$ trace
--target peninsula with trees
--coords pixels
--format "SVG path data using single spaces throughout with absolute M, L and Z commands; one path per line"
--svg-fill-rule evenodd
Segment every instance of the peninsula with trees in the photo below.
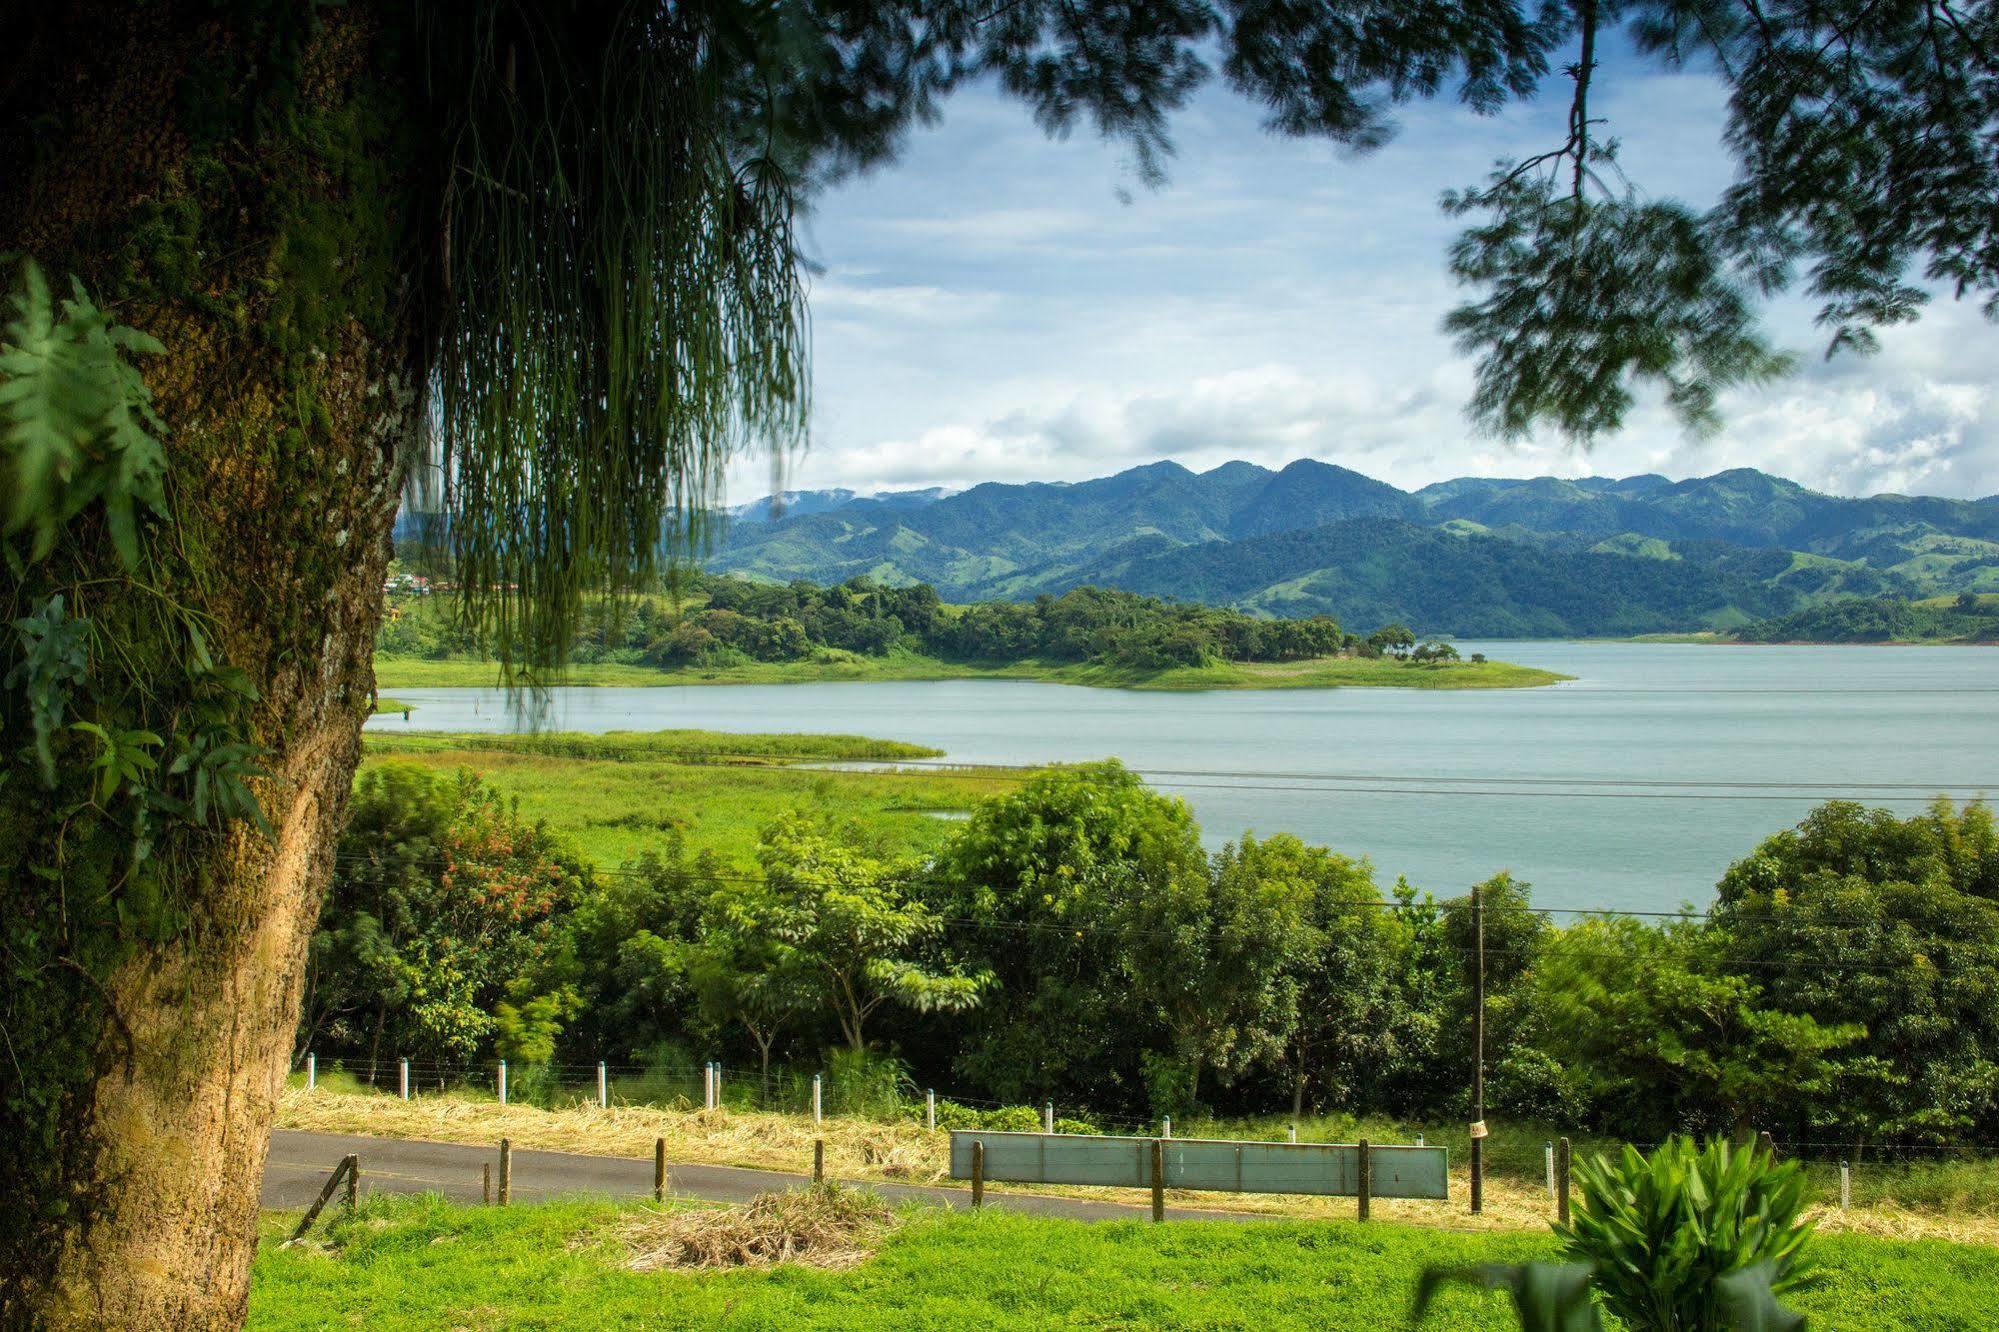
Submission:
M 966 678 L 1023 679 L 1104 687 L 1171 689 L 1335 687 L 1497 688 L 1545 685 L 1569 678 L 1553 672 L 1488 659 L 1391 622 L 1359 635 L 1325 614 L 1283 620 L 1104 588 L 1082 587 L 1024 602 L 946 603 L 929 584 L 890 586 L 861 575 L 830 587 L 799 580 L 779 585 L 707 573 L 690 578 L 680 597 L 647 596 L 623 605 L 602 604 L 583 629 L 566 683 L 628 686 Z M 391 579 L 391 608 L 378 637 L 377 676 L 380 689 L 492 684 L 499 670 L 451 613 L 448 594 L 417 595 L 414 579 Z

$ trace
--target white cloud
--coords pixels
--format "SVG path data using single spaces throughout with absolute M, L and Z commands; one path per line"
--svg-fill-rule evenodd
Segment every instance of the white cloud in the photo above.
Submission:
M 866 489 L 1001 480 L 1076 480 L 1167 457 L 1198 469 L 1237 457 L 1272 465 L 1307 455 L 1344 463 L 1407 488 L 1457 474 L 1705 473 L 1748 464 L 1839 494 L 1889 489 L 1960 495 L 1999 493 L 1999 404 L 1989 368 L 1995 333 L 1971 308 L 1943 302 L 1915 327 L 1889 331 L 1880 357 L 1820 362 L 1806 303 L 1779 302 L 1772 323 L 1807 359 L 1791 379 L 1728 397 L 1723 434 L 1694 442 L 1656 405 L 1641 409 L 1625 432 L 1585 455 L 1552 438 L 1511 446 L 1475 436 L 1461 414 L 1472 372 L 1438 328 L 1455 299 L 1442 259 L 1455 225 L 1435 208 L 1439 190 L 1479 180 L 1497 158 L 1544 147 L 1561 133 L 1562 103 L 1548 99 L 1478 120 L 1448 100 L 1407 110 L 1402 134 L 1382 152 L 1357 160 L 1322 143 L 1270 137 L 1258 128 L 1256 110 L 1220 91 L 1204 94 L 1177 127 L 1180 152 L 1163 191 L 1135 190 L 1116 150 L 1084 137 L 1048 143 L 1018 106 L 978 89 L 952 100 L 944 127 L 914 139 L 900 164 L 822 198 L 811 221 L 814 257 L 826 270 L 814 285 L 815 441 L 788 484 Z M 1708 199 L 1727 181 L 1720 85 L 1699 75 L 1648 73 L 1615 62 L 1599 76 L 1598 96 L 1631 175 L 1653 193 Z M 739 497 L 761 492 L 768 479 L 753 465 L 737 474 Z

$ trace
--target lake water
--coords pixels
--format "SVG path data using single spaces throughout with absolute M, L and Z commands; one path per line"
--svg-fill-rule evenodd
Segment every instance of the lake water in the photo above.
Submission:
M 1192 805 L 1210 841 L 1287 831 L 1373 861 L 1384 888 L 1398 876 L 1445 896 L 1505 868 L 1533 883 L 1541 906 L 1664 909 L 1709 901 L 1718 875 L 1768 833 L 1796 822 L 1818 801 L 1838 794 L 1912 813 L 1932 794 L 1999 794 L 1999 651 L 1974 648 L 1767 647 L 1565 642 L 1459 643 L 1459 649 L 1576 675 L 1576 681 L 1542 689 L 1468 691 L 1365 689 L 1176 693 L 1103 690 L 1024 682 L 970 681 L 554 690 L 547 726 L 568 730 L 695 728 L 735 731 L 854 733 L 933 745 L 958 762 L 1016 764 L 1117 756 Z M 524 724 L 497 690 L 394 689 L 417 708 L 412 722 L 387 714 L 368 723 L 377 730 L 513 730 Z

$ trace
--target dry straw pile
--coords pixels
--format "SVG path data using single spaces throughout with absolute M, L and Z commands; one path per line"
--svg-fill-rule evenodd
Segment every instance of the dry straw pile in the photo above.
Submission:
M 760 1193 L 745 1205 L 713 1210 L 648 1210 L 627 1221 L 618 1236 L 632 1253 L 632 1269 L 765 1267 L 780 1263 L 796 1263 L 828 1269 L 851 1267 L 864 1260 L 895 1224 L 895 1214 L 877 1194 L 867 1191 L 824 1185 L 803 1190 Z

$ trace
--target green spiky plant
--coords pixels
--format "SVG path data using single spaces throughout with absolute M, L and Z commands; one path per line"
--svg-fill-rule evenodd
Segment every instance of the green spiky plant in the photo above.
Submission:
M 1617 1160 L 1600 1157 L 1577 1164 L 1580 1202 L 1572 1223 L 1554 1226 L 1569 1262 L 1426 1271 L 1418 1290 L 1415 1315 L 1420 1321 L 1440 1285 L 1459 1280 L 1508 1290 L 1526 1332 L 1589 1332 L 1602 1326 L 1598 1308 L 1610 1310 L 1625 1326 L 1647 1332 L 1797 1332 L 1805 1318 L 1783 1306 L 1777 1297 L 1809 1286 L 1815 1278 L 1807 1248 L 1814 1227 L 1804 1218 L 1805 1180 L 1798 1162 L 1779 1162 L 1764 1148 L 1739 1149 L 1718 1138 L 1702 1145 L 1676 1134 L 1647 1156 L 1627 1145 Z

